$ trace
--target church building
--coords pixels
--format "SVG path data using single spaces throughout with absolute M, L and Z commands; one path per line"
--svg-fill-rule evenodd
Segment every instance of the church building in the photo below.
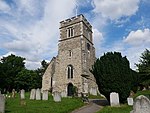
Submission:
M 95 95 L 97 94 L 97 86 L 95 82 L 95 79 L 93 75 L 90 71 L 90 70 L 96 59 L 95 54 L 95 49 L 93 43 L 92 31 L 92 27 L 90 24 L 83 15 L 80 15 L 76 16 L 60 22 L 60 38 L 58 46 L 58 55 L 55 57 L 53 57 L 49 64 L 48 68 L 46 70 L 44 76 L 43 74 L 42 86 L 42 90 L 50 90 L 53 92 L 57 91 L 63 94 L 63 96 L 70 96 L 74 95 L 72 90 L 74 86 L 78 89 L 77 90 L 78 94 L 83 93 L 89 93 Z

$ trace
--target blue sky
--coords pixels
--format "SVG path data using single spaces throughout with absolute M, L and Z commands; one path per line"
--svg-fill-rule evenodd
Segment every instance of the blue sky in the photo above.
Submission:
M 52 57 L 57 55 L 57 49 L 59 37 L 59 22 L 66 19 L 76 15 L 76 6 L 78 14 L 83 14 L 91 24 L 93 27 L 93 31 L 94 45 L 96 49 L 96 56 L 98 57 L 103 56 L 104 52 L 115 51 L 121 52 L 123 56 L 127 56 L 128 60 L 130 61 L 130 65 L 132 69 L 136 68 L 134 64 L 138 62 L 141 54 L 146 48 L 150 49 L 150 0 L 0 0 L 0 58 L 12 54 L 18 55 L 26 58 L 26 67 L 30 69 L 35 69 L 40 66 L 40 62 L 44 59 L 49 61 Z

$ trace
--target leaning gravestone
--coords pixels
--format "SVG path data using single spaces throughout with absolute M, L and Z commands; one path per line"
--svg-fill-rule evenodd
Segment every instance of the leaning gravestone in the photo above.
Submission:
M 39 88 L 36 90 L 36 100 L 41 100 L 41 92 Z
M 48 91 L 47 90 L 43 90 L 42 96 L 42 100 L 48 100 Z
M 128 105 L 132 106 L 133 104 L 133 98 L 132 97 L 128 97 L 127 100 Z
M 21 99 L 25 99 L 25 90 L 23 88 L 20 93 L 20 95 Z
M 133 105 L 133 110 L 129 113 L 150 113 L 150 101 L 146 96 L 142 95 L 138 96 L 135 100 L 135 101 Z
M 32 89 L 30 95 L 30 99 L 34 100 L 35 98 L 36 90 L 34 89 Z
M 112 107 L 116 106 L 120 106 L 119 100 L 119 96 L 118 93 L 114 92 L 110 93 L 110 102 L 111 106 L 114 106 Z
M 15 89 L 13 89 L 12 92 L 12 98 L 16 97 L 15 96 Z
M 5 100 L 4 96 L 0 94 L 0 113 L 5 113 Z
M 59 92 L 55 91 L 53 95 L 53 98 L 55 102 L 60 102 L 61 100 L 61 94 Z

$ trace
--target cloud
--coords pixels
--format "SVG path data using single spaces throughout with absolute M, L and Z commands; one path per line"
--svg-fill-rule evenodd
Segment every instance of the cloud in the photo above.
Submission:
M 43 59 L 48 60 L 53 57 L 57 55 L 57 45 L 59 38 L 59 22 L 65 19 L 74 15 L 75 4 L 76 0 L 62 0 L 64 1 L 56 0 L 18 0 L 12 0 L 14 5 L 9 12 L 9 18 L 5 19 L 7 18 L 2 17 L 0 20 L 0 29 L 2 29 L 2 32 L 0 32 L 0 41 L 2 44 L 0 47 L 6 50 L 7 50 L 7 52 L 11 51 L 16 53 L 16 55 L 19 55 L 26 58 L 26 64 L 27 68 L 35 68 L 39 67 L 39 62 L 43 60 Z M 0 12 L 2 14 L 5 12 Z M 7 6 L 9 5 L 5 3 Z
M 2 11 L 6 12 L 10 10 L 10 8 L 8 4 L 3 0 L 0 0 L 0 11 Z
M 150 44 L 150 29 L 146 28 L 148 29 L 133 31 L 131 31 L 128 36 L 124 38 L 124 40 L 125 42 L 134 46 L 140 46 L 144 44 L 145 46 Z
M 112 20 L 118 19 L 124 16 L 129 16 L 133 15 L 138 11 L 140 0 L 116 0 L 118 1 L 114 0 L 94 0 L 93 3 L 94 10 L 92 10 L 96 13 L 101 13 L 102 16 L 108 18 Z

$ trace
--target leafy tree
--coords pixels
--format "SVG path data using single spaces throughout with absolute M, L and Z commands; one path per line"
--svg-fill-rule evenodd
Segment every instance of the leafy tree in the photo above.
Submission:
M 138 69 L 140 75 L 140 79 L 139 80 L 140 84 L 146 87 L 148 87 L 150 84 L 150 52 L 147 48 L 141 55 L 140 59 L 141 58 L 139 61 L 139 62 L 140 63 L 135 65 L 139 68 Z
M 29 90 L 33 88 L 38 88 L 42 86 L 39 86 L 38 77 L 38 73 L 37 75 L 36 71 L 24 69 L 17 74 L 15 82 L 17 90 L 22 89 Z
M 93 66 L 91 71 L 93 74 L 96 80 L 96 82 L 98 86 L 99 90 L 101 94 L 105 95 L 105 96 L 109 102 L 110 100 L 110 94 L 111 92 L 115 92 L 119 93 L 120 102 L 123 103 L 125 102 L 130 93 L 131 88 L 135 85 L 136 85 L 136 80 L 138 79 L 134 79 L 137 77 L 135 72 L 129 68 L 129 62 L 126 57 L 122 57 L 121 53 L 117 52 L 111 53 L 113 52 L 108 52 L 101 57 L 97 59 Z
M 0 83 L 2 86 L 3 89 L 4 87 L 7 91 L 11 91 L 14 87 L 15 89 L 15 85 L 14 82 L 17 74 L 23 69 L 25 69 L 25 65 L 24 60 L 26 59 L 18 56 L 16 56 L 12 54 L 6 57 L 4 57 L 1 59 L 0 68 L 0 75 L 3 81 Z

